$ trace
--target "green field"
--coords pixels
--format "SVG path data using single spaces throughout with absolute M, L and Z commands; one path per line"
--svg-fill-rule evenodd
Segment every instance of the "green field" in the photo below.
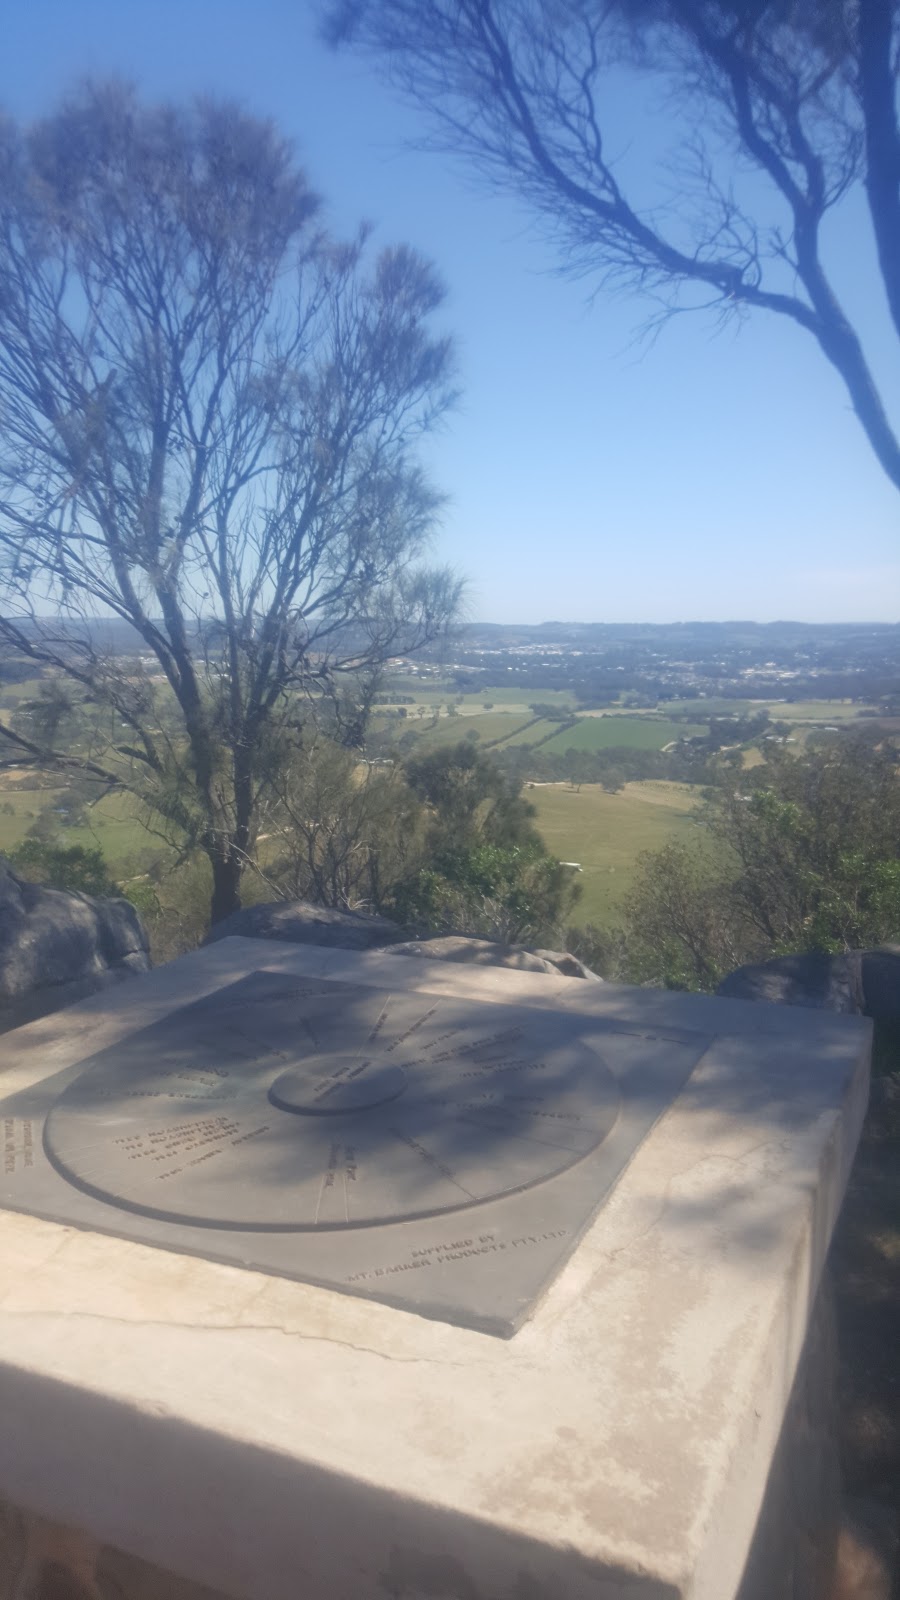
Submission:
M 704 726 L 691 723 L 677 723 L 669 720 L 637 715 L 629 717 L 617 716 L 586 716 L 579 719 L 576 725 L 562 730 L 543 747 L 547 752 L 556 754 L 569 749 L 593 751 L 615 747 L 649 750 L 659 750 L 674 740 L 708 731 Z
M 534 723 L 529 716 L 530 726 L 523 722 L 521 716 L 509 718 L 510 728 L 510 734 L 504 741 L 504 748 L 521 745 L 532 746 L 552 734 L 558 726 L 556 722 L 542 719 Z
M 423 746 L 432 747 L 439 745 L 459 743 L 473 730 L 482 746 L 492 740 L 502 740 L 519 728 L 525 719 L 521 714 L 483 713 L 474 715 L 443 716 L 432 726 L 432 720 L 409 717 L 395 721 L 391 725 L 396 731 L 396 737 L 411 731 Z
M 615 922 L 616 908 L 632 882 L 636 859 L 641 852 L 658 849 L 673 837 L 691 841 L 705 836 L 691 815 L 698 803 L 699 793 L 693 786 L 662 781 L 629 783 L 618 793 L 609 794 L 598 785 L 583 785 L 577 790 L 562 784 L 528 786 L 527 797 L 537 808 L 536 822 L 550 851 L 561 859 L 578 861 L 584 870 L 578 879 L 584 891 L 572 917 L 575 924 Z
M 7 683 L 0 680 L 0 708 L 14 708 L 20 701 L 33 698 L 38 694 L 41 680 L 37 678 L 29 678 L 16 683 Z
M 20 843 L 40 810 L 57 799 L 60 790 L 40 789 L 3 788 L 0 792 L 0 853 Z M 12 807 L 12 816 L 8 812 L 7 807 Z
M 117 878 L 123 870 L 141 870 L 138 862 L 166 849 L 162 842 L 149 833 L 140 820 L 134 800 L 123 794 L 114 794 L 102 800 L 88 814 L 90 823 L 85 827 L 59 827 L 60 844 L 101 848 L 113 876 Z M 8 785 L 0 788 L 0 852 L 10 849 L 23 840 L 39 812 L 56 801 L 64 803 L 66 791 L 51 789 L 34 789 Z M 5 808 L 12 807 L 11 816 Z
M 686 714 L 697 717 L 748 716 L 765 709 L 773 720 L 816 720 L 826 722 L 853 719 L 863 711 L 874 708 L 847 700 L 812 700 L 789 702 L 773 698 L 760 697 L 744 699 L 710 697 L 668 702 L 663 709 L 672 714 Z M 653 715 L 652 711 L 640 713 L 636 715 Z
M 576 707 L 575 695 L 570 690 L 523 688 L 497 686 L 477 692 L 468 692 L 461 695 L 448 683 L 421 681 L 404 677 L 388 680 L 383 692 L 414 697 L 415 703 L 431 706 L 459 700 L 461 712 L 471 712 L 487 704 L 496 710 L 507 709 L 517 712 L 533 703 L 558 706 L 563 709 Z
M 567 728 L 547 719 L 534 720 L 526 706 L 501 710 L 494 705 L 490 711 L 473 708 L 463 707 L 451 716 L 443 710 L 435 720 L 433 707 L 427 717 L 417 716 L 415 707 L 407 707 L 407 717 L 389 717 L 379 708 L 373 718 L 373 726 L 381 732 L 388 731 L 397 738 L 410 733 L 427 746 L 444 745 L 461 741 L 474 733 L 482 747 L 540 746 L 549 753 L 558 754 L 570 748 L 588 752 L 617 747 L 625 747 L 637 750 L 658 750 L 678 739 L 707 732 L 705 726 L 697 723 L 679 722 L 650 714 L 612 715 L 585 714 Z
M 828 724 L 854 720 L 858 718 L 861 712 L 874 708 L 855 704 L 848 700 L 809 700 L 790 703 L 766 702 L 765 707 L 773 721 L 812 721 Z

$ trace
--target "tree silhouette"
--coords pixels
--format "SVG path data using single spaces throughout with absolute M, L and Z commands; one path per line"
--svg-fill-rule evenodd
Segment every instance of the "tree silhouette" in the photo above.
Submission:
M 69 753 L 7 725 L 0 732 L 34 761 L 76 764 L 109 785 L 132 789 L 212 863 L 214 921 L 235 908 L 281 746 L 296 742 L 303 698 L 333 690 L 337 672 L 365 671 L 438 635 L 454 612 L 459 586 L 450 574 L 420 565 L 438 502 L 415 458 L 416 441 L 441 417 L 451 399 L 451 345 L 427 329 L 443 293 L 430 266 L 405 246 L 369 258 L 365 232 L 349 243 L 334 243 L 318 226 L 319 203 L 276 129 L 226 104 L 143 106 L 129 90 L 113 85 L 89 89 L 35 128 L 0 127 L 0 637 L 24 656 L 67 676 L 99 710 L 83 747 Z M 127 669 L 109 641 L 110 618 L 133 629 Z
M 651 297 L 657 307 L 650 328 L 677 311 L 708 307 L 724 318 L 759 308 L 787 319 L 813 337 L 842 380 L 870 445 L 889 479 L 900 489 L 900 444 L 863 345 L 828 275 L 823 225 L 854 188 L 863 188 L 874 250 L 894 331 L 900 336 L 900 123 L 897 110 L 898 0 L 482 0 L 328 0 L 324 7 L 325 34 L 334 42 L 354 41 L 376 53 L 392 83 L 426 112 L 437 146 L 462 154 L 493 184 L 512 188 L 541 219 L 566 268 Z M 658 165 L 655 202 L 646 197 L 622 158 L 609 104 L 615 74 L 625 67 L 658 86 L 670 120 L 671 145 Z M 658 204 L 659 185 L 671 188 L 675 176 L 678 208 Z M 754 177 L 751 199 L 744 177 Z

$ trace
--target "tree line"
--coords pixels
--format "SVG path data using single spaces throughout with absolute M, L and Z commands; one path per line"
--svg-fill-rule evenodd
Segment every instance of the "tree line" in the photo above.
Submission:
M 798 951 L 837 953 L 896 940 L 900 919 L 900 753 L 890 741 L 877 744 L 846 734 L 823 746 L 797 754 L 775 745 L 762 765 L 738 775 L 723 768 L 717 783 L 706 790 L 696 816 L 703 829 L 694 845 L 673 842 L 640 858 L 633 884 L 620 909 L 615 929 L 585 929 L 575 937 L 576 949 L 606 975 L 637 983 L 710 991 L 735 967 Z
M 553 944 L 563 939 L 580 891 L 576 878 L 549 853 L 534 823 L 535 811 L 518 781 L 468 741 L 411 757 L 407 762 L 375 763 L 339 742 L 334 721 L 327 732 L 308 719 L 303 741 L 271 777 L 262 835 L 244 880 L 249 899 L 302 899 L 333 908 L 362 910 L 387 915 L 420 934 L 452 932 L 513 942 Z M 146 917 L 156 958 L 178 954 L 200 941 L 209 925 L 203 902 L 210 868 L 202 852 L 173 849 L 151 829 L 145 847 L 113 873 L 98 832 L 96 844 L 80 842 L 98 800 L 105 792 L 101 781 L 83 774 L 39 809 L 23 842 L 8 852 L 12 865 L 34 880 L 94 894 L 125 894 Z

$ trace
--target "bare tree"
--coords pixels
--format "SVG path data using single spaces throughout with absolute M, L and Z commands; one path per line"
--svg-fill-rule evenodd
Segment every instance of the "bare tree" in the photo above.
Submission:
M 212 864 L 214 921 L 234 909 L 277 763 L 272 754 L 298 735 L 304 698 L 334 692 L 338 672 L 366 672 L 438 635 L 455 611 L 459 587 L 451 574 L 419 565 L 439 503 L 415 458 L 416 444 L 452 400 L 450 342 L 427 331 L 443 294 L 431 268 L 407 247 L 386 250 L 369 263 L 365 232 L 349 244 L 334 243 L 318 228 L 318 201 L 274 128 L 223 104 L 144 107 L 127 88 L 93 87 L 33 129 L 0 128 L 0 640 L 79 686 L 92 712 L 89 735 L 74 753 L 5 725 L 0 734 L 34 761 L 77 764 L 103 784 L 131 789 Z M 125 667 L 113 634 L 133 629 Z
M 566 267 L 654 297 L 662 315 L 708 305 L 724 316 L 760 308 L 786 318 L 811 335 L 840 376 L 875 455 L 894 485 L 900 488 L 900 443 L 857 332 L 838 298 L 827 269 L 822 224 L 855 186 L 863 185 L 873 246 L 894 328 L 900 335 L 900 128 L 896 98 L 900 11 L 896 0 L 325 0 L 325 29 L 332 41 L 355 41 L 376 52 L 393 84 L 426 110 L 439 147 L 464 154 L 495 184 L 510 186 L 534 209 L 555 241 Z M 611 82 L 622 67 L 657 81 L 672 133 L 672 147 L 656 173 L 656 203 L 644 202 L 610 115 Z M 675 205 L 660 205 L 659 188 L 675 181 Z

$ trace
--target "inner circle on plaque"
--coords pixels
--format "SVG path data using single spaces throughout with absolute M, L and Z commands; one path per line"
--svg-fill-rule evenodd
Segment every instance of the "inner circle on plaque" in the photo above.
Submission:
M 318 1116 L 361 1111 L 379 1106 L 397 1098 L 407 1086 L 407 1074 L 401 1066 L 390 1063 L 379 1063 L 352 1052 L 309 1059 L 303 1066 L 285 1071 L 269 1086 L 268 1099 L 279 1109 L 296 1114 Z

